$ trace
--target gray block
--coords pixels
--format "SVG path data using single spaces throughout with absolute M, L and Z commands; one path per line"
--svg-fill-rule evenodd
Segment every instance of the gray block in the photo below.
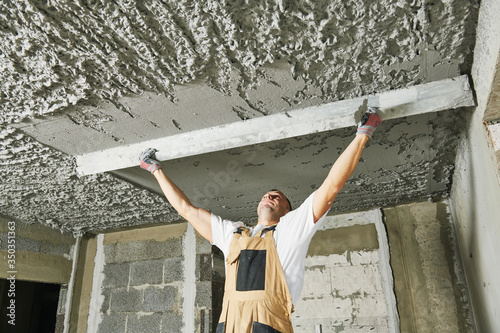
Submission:
M 41 248 L 40 251 L 41 252 L 46 254 L 62 256 L 70 254 L 71 250 L 70 246 L 67 244 L 54 244 L 50 242 L 45 241 L 40 243 Z
M 122 243 L 117 243 L 114 252 L 114 262 L 129 262 L 149 260 L 176 257 L 182 256 L 182 245 L 180 239 L 170 239 L 166 241 L 160 242 L 152 240 Z
M 125 333 L 126 327 L 127 314 L 123 313 L 117 313 L 119 314 L 104 315 L 100 324 L 99 323 L 98 332 L 101 333 Z
M 184 281 L 184 261 L 182 257 L 177 257 L 175 258 L 169 258 L 164 260 L 164 283 L 170 283 L 176 281 Z
M 41 252 L 41 243 L 38 241 L 27 238 L 21 237 L 16 237 L 16 250 L 18 251 L 37 252 L 35 253 Z
M 202 254 L 196 256 L 196 279 L 200 281 L 212 281 L 213 270 L 212 269 L 212 255 L 210 254 Z
M 153 313 L 151 314 L 145 315 L 129 314 L 127 326 L 127 333 L 147 333 L 160 332 L 161 328 L 162 313 Z
M 8 234 L 6 233 L 0 232 L 0 248 L 1 250 L 5 250 L 8 249 Z
M 116 244 L 107 244 L 105 245 L 104 246 L 104 251 L 105 261 L 107 264 L 116 262 Z
M 196 282 L 196 296 L 195 303 L 197 307 L 204 307 L 211 308 L 212 306 L 212 283 L 209 281 L 205 281 L 201 282 Z
M 60 290 L 58 304 L 57 311 L 57 315 L 64 315 L 66 310 L 67 291 L 67 289 L 65 288 L 61 288 Z
M 102 313 L 106 313 L 110 307 L 111 294 L 112 290 L 113 289 L 104 288 L 100 291 L 104 298 L 101 307 L 100 312 Z
M 128 290 L 125 288 L 120 288 L 112 291 L 111 296 L 110 308 L 112 312 L 137 312 L 142 309 L 143 295 L 143 291 L 132 288 Z
M 178 308 L 182 308 L 182 302 L 178 294 L 177 288 L 170 286 L 165 286 L 164 288 L 154 287 L 150 287 L 144 290 L 144 299 L 143 310 L 146 312 L 153 312 L 172 311 L 174 307 Z
M 135 286 L 147 284 L 161 284 L 163 280 L 163 264 L 164 260 L 149 260 L 147 261 L 140 261 L 131 263 L 131 272 L 130 285 Z
M 56 333 L 64 333 L 64 315 L 57 314 L 56 316 L 56 320 L 55 327 L 53 332 Z
M 211 254 L 212 250 L 212 244 L 207 240 L 200 235 L 198 234 L 196 234 L 196 253 L 199 254 Z
M 208 333 L 212 332 L 212 311 L 209 309 L 201 309 L 198 311 L 196 311 L 195 320 L 195 325 L 197 332 L 204 333 Z
M 130 264 L 126 263 L 111 263 L 105 265 L 103 269 L 104 278 L 103 283 L 103 287 L 109 287 L 113 288 L 124 287 L 128 286 L 130 268 Z
M 168 312 L 163 312 L 162 317 L 162 326 L 161 333 L 183 333 L 182 329 L 184 325 L 183 321 L 182 320 L 182 316 L 174 312 L 166 311 Z

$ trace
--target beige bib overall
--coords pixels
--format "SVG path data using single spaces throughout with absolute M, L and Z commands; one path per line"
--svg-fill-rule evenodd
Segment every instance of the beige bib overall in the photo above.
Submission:
M 249 229 L 241 228 L 235 233 L 229 249 L 229 253 L 226 259 L 226 278 L 222 312 L 217 328 L 216 333 L 293 333 L 291 321 L 292 301 L 281 264 L 277 253 L 273 236 L 274 227 L 270 227 L 264 237 L 260 237 L 263 230 L 253 237 L 249 236 Z

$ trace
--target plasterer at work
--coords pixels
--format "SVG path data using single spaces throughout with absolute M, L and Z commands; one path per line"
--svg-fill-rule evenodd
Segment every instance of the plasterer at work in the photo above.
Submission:
M 297 208 L 293 210 L 287 197 L 280 190 L 271 190 L 264 194 L 257 208 L 258 222 L 254 228 L 248 228 L 241 222 L 228 221 L 204 209 L 195 207 L 181 190 L 166 176 L 160 164 L 155 158 L 155 149 L 149 149 L 140 154 L 140 166 L 154 175 L 169 202 L 183 218 L 190 222 L 199 233 L 223 252 L 226 260 L 226 278 L 222 312 L 216 333 L 229 332 L 233 333 L 252 332 L 293 332 L 291 317 L 294 303 L 298 300 L 304 279 L 304 262 L 311 239 L 324 219 L 335 198 L 357 165 L 365 145 L 377 127 L 382 121 L 373 108 L 369 108 L 358 126 L 356 136 L 335 162 L 321 186 L 314 192 Z

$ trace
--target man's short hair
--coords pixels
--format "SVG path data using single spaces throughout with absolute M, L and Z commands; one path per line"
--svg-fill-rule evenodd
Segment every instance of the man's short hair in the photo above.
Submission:
M 290 201 L 286 195 L 281 191 L 277 189 L 272 189 L 269 191 L 268 192 L 274 191 L 278 191 L 282 193 L 283 193 L 283 194 L 285 197 L 289 206 L 289 210 L 292 211 L 292 206 Z

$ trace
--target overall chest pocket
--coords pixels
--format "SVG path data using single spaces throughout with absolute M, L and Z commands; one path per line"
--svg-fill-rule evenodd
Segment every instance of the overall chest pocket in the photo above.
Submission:
M 237 291 L 265 290 L 266 261 L 266 250 L 241 250 L 238 269 L 237 273 L 236 288 Z

